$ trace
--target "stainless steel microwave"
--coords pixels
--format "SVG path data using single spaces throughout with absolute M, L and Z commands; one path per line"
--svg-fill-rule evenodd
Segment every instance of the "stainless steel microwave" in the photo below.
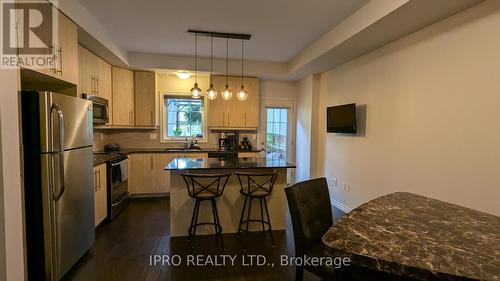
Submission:
M 93 123 L 96 124 L 103 125 L 109 122 L 109 111 L 108 100 L 105 99 L 97 96 L 92 95 L 82 94 L 82 98 L 92 101 L 93 113 Z

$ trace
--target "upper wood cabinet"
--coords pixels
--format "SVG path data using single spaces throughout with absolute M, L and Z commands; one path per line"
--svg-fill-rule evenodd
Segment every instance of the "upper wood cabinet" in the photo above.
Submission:
M 156 75 L 154 72 L 136 71 L 134 73 L 135 82 L 134 80 L 135 104 L 135 125 L 142 126 L 157 126 L 156 109 Z
M 135 114 L 134 101 L 134 72 L 130 70 L 122 68 L 116 67 L 112 67 L 112 93 L 113 115 L 113 125 L 120 125 L 129 126 L 134 125 Z
M 94 54 L 83 46 L 79 45 L 78 47 L 79 67 L 79 73 L 78 94 L 85 94 L 98 96 L 108 100 L 109 114 L 109 120 L 108 125 L 112 124 L 113 118 L 112 89 L 112 74 L 111 65 Z
M 78 48 L 77 25 L 59 11 L 58 16 L 58 44 L 56 44 L 56 48 L 57 56 L 55 76 L 62 80 L 69 82 L 73 84 L 78 84 Z
M 76 85 L 78 84 L 78 48 L 77 29 L 77 25 L 54 7 L 54 15 L 57 15 L 58 19 L 58 26 L 57 41 L 54 37 L 54 41 L 50 43 L 50 51 L 54 58 L 53 64 L 44 68 L 35 68 L 27 67 L 35 71 L 70 83 Z
M 241 82 L 241 77 L 228 77 L 228 84 L 233 93 L 232 98 L 228 101 L 222 100 L 221 93 L 225 89 L 226 79 L 224 76 L 213 76 L 212 78 L 214 86 L 219 95 L 215 101 L 209 101 L 210 113 L 209 124 L 209 128 L 213 130 L 221 129 L 240 130 L 256 130 L 259 125 L 259 111 L 260 105 L 259 82 L 257 78 L 244 77 L 243 81 L 245 88 L 248 92 L 248 99 L 245 101 L 238 100 L 235 93 L 240 90 Z

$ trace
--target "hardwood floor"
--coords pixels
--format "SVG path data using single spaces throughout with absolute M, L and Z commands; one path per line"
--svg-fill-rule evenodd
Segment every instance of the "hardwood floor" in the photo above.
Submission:
M 287 215 L 287 231 L 273 231 L 275 247 L 271 247 L 271 242 L 269 234 L 247 234 L 239 237 L 235 234 L 227 234 L 223 235 L 222 243 L 214 237 L 196 238 L 191 243 L 185 238 L 169 238 L 169 198 L 152 198 L 150 199 L 134 199 L 123 213 L 115 221 L 100 226 L 96 232 L 96 242 L 90 250 L 65 277 L 64 280 L 92 280 L 123 281 L 170 280 L 174 281 L 195 280 L 277 280 L 282 281 L 294 279 L 294 267 L 288 266 L 280 266 L 280 255 L 293 256 L 294 250 L 292 229 Z M 222 266 L 222 259 L 217 260 L 220 265 L 210 266 L 202 266 L 209 261 L 205 259 L 199 262 L 200 266 L 187 265 L 187 258 L 191 255 L 211 255 L 211 261 L 215 263 L 214 255 L 226 255 L 236 256 L 234 261 L 235 265 L 231 267 L 229 256 L 226 259 L 226 266 Z M 154 255 L 168 257 L 178 256 L 183 262 L 178 266 L 169 266 L 165 260 L 154 265 Z M 266 259 L 266 266 L 242 266 L 242 260 L 245 255 L 247 264 L 250 259 L 250 255 L 262 255 L 261 260 Z M 306 272 L 304 280 L 320 280 L 313 275 Z M 343 214 L 340 210 L 334 209 L 334 220 L 339 219 Z M 274 267 L 270 266 L 274 262 Z

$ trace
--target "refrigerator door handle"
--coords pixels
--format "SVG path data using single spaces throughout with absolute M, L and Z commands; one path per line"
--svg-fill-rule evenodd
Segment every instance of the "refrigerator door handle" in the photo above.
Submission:
M 59 151 L 57 152 L 59 156 L 59 168 L 60 184 L 60 188 L 59 192 L 55 195 L 53 193 L 53 200 L 58 201 L 62 196 L 65 190 L 65 186 L 64 157 L 64 118 L 63 113 L 59 106 L 55 103 L 53 103 L 50 110 L 51 116 L 54 109 L 56 112 L 58 117 L 59 127 Z M 52 118 L 49 119 L 52 120 Z M 52 129 L 52 123 L 51 126 Z

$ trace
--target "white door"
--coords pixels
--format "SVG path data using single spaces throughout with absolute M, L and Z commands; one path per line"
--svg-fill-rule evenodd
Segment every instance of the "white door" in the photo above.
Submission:
M 266 157 L 269 159 L 283 160 L 290 163 L 295 163 L 295 108 L 295 101 L 271 100 L 264 100 L 262 105 L 261 114 L 262 118 L 261 119 L 263 131 L 261 133 L 261 138 L 262 148 L 266 150 Z M 289 169 L 287 177 L 288 184 L 294 183 L 295 169 Z

